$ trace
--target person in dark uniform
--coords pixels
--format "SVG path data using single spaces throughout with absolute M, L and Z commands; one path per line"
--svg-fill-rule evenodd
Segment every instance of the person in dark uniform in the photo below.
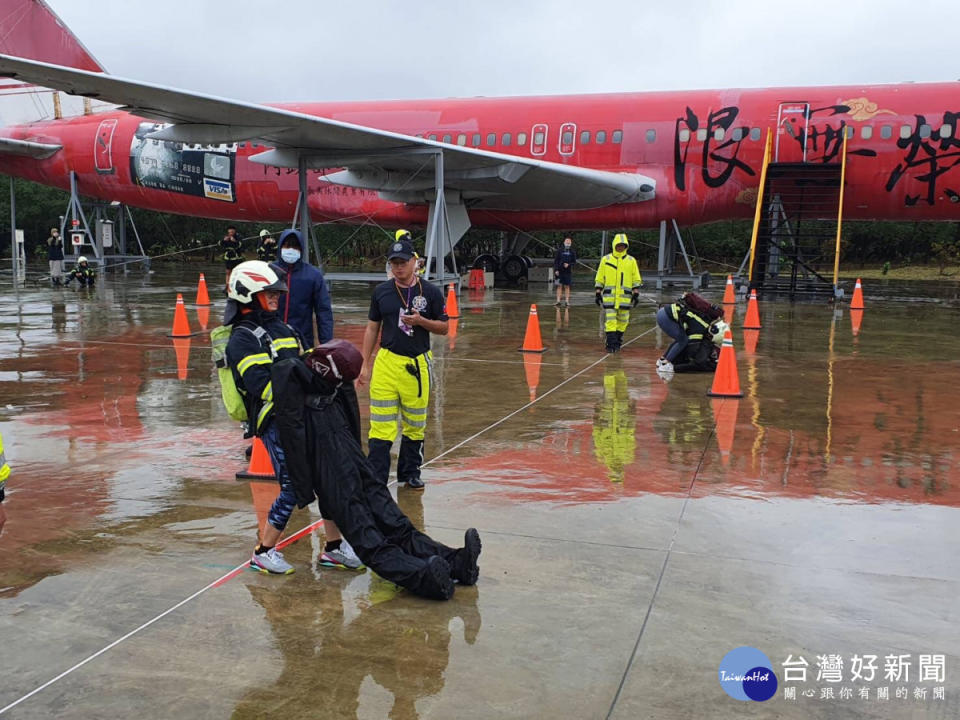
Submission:
M 263 229 L 260 233 L 260 240 L 257 249 L 258 260 L 269 263 L 277 261 L 277 251 L 278 247 L 276 238 L 269 230 Z
M 554 261 L 554 274 L 557 285 L 556 292 L 556 306 L 561 307 L 561 294 L 565 289 L 565 303 L 568 307 L 570 303 L 570 293 L 572 282 L 572 272 L 577 260 L 576 252 L 572 249 L 572 239 L 568 237 L 564 241 L 563 247 L 558 249 Z
M 242 242 L 234 226 L 228 226 L 226 234 L 220 242 L 220 247 L 223 251 L 223 259 L 225 264 L 226 274 L 226 281 L 229 286 L 231 271 L 245 260 L 242 254 Z
M 358 385 L 370 384 L 369 460 L 377 477 L 386 485 L 390 472 L 390 450 L 396 437 L 398 420 L 403 428 L 397 467 L 398 483 L 413 489 L 424 489 L 420 469 L 423 461 L 424 441 L 430 390 L 431 365 L 430 334 L 447 335 L 448 324 L 443 295 L 439 288 L 421 279 L 416 273 L 417 256 L 407 234 L 399 234 L 388 255 L 394 278 L 376 286 L 373 294 L 363 344 L 363 367 Z M 373 362 L 371 357 L 379 338 L 381 348 Z
M 87 259 L 83 256 L 78 256 L 76 267 L 68 274 L 64 286 L 69 285 L 72 281 L 77 280 L 80 287 L 89 286 L 93 286 L 96 279 L 96 273 L 89 265 Z

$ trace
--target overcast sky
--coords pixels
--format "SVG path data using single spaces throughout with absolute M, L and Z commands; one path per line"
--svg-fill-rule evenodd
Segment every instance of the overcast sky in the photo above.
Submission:
M 324 100 L 513 95 L 796 85 L 889 83 L 910 80 L 956 80 L 960 75 L 954 40 L 960 21 L 960 3 L 907 0 L 757 1 L 565 0 L 385 2 L 365 1 L 280 0 L 272 3 L 249 0 L 46 0 L 111 74 L 251 101 Z

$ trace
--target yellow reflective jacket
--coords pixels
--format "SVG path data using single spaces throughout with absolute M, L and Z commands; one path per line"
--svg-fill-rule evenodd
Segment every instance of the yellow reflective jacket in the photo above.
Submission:
M 635 258 L 626 253 L 620 254 L 614 252 L 602 257 L 595 279 L 595 288 L 602 291 L 603 306 L 607 308 L 629 307 L 632 291 L 639 290 L 642 280 Z
M 3 443 L 2 435 L 0 435 L 0 488 L 2 488 L 10 473 L 10 468 L 6 461 Z

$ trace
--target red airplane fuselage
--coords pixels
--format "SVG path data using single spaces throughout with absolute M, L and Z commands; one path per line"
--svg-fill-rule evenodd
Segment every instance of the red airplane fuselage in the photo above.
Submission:
M 960 219 L 960 84 L 943 83 L 847 87 L 786 88 L 513 98 L 298 104 L 280 107 L 346 122 L 500 152 L 616 172 L 641 173 L 656 180 L 656 199 L 589 210 L 470 211 L 473 226 L 507 229 L 642 228 L 672 218 L 685 225 L 753 216 L 767 129 L 774 134 L 774 160 L 782 162 L 838 163 L 844 132 L 849 136 L 844 217 L 851 219 L 948 221 Z M 297 203 L 297 172 L 250 163 L 249 157 L 268 149 L 251 143 L 206 147 L 157 142 L 143 137 L 154 125 L 122 111 L 6 128 L 4 136 L 64 146 L 48 160 L 0 155 L 0 171 L 68 190 L 70 170 L 76 171 L 81 194 L 165 212 L 242 221 L 290 221 Z M 375 191 L 333 185 L 322 178 L 331 171 L 310 171 L 308 183 L 313 220 L 372 221 L 390 226 L 425 225 L 427 208 L 382 200 Z

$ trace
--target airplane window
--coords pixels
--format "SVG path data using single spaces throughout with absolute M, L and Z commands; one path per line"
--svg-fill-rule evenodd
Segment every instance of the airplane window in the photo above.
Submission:
M 612 141 L 614 144 L 618 144 L 622 142 L 622 130 L 615 130 L 612 134 Z
M 591 137 L 591 133 L 588 129 L 581 132 L 580 139 L 580 143 L 581 145 L 585 144 L 589 144 Z
M 847 139 L 852 139 L 855 135 L 855 131 L 854 127 L 850 126 L 846 126 L 844 132 Z
M 239 148 L 244 148 L 246 147 L 246 143 L 244 142 L 240 142 L 239 144 Z
M 452 142 L 452 136 L 449 134 L 445 134 L 443 137 L 442 142 L 447 143 L 449 143 L 448 144 Z
M 943 124 L 939 130 L 939 134 L 942 139 L 951 137 L 953 133 L 953 129 L 951 125 Z
M 754 141 L 758 141 L 761 137 L 761 129 L 755 127 L 750 129 L 750 139 Z
M 496 133 L 488 133 L 486 140 L 486 144 L 489 148 L 496 144 Z
M 684 128 L 679 131 L 679 139 L 681 142 L 685 142 L 689 141 L 690 137 L 690 131 L 688 128 Z M 654 140 L 655 138 L 655 131 L 647 130 L 647 138 L 648 142 L 653 142 L 650 138 L 650 133 L 653 132 L 654 134 Z
M 714 139 L 718 141 L 723 141 L 725 134 L 724 128 L 719 128 L 714 131 Z
M 435 134 L 430 134 L 429 136 L 429 140 L 433 141 L 437 141 L 437 135 Z
M 646 142 L 651 143 L 655 142 L 656 138 L 656 129 L 648 129 L 645 134 Z M 687 129 L 687 137 L 689 137 L 689 132 Z
M 259 144 L 255 142 L 252 142 L 251 145 L 252 148 L 256 148 L 259 147 Z
M 704 128 L 699 128 L 696 133 L 696 139 L 701 142 L 705 141 L 707 137 L 707 130 Z
M 596 136 L 596 144 L 604 144 L 606 141 L 606 131 L 597 131 Z
M 881 139 L 890 139 L 892 136 L 892 127 L 888 125 L 883 125 L 881 128 Z
M 415 137 L 419 138 L 423 138 L 424 136 L 423 134 L 419 133 L 415 135 L 417 136 Z
M 509 147 L 511 144 L 511 133 L 503 133 L 501 140 L 501 144 L 505 147 Z
M 542 145 L 544 142 L 544 133 L 539 131 L 534 133 L 533 140 L 534 145 Z
M 932 128 L 927 124 L 921 124 L 919 132 L 921 138 L 929 138 L 931 135 Z
M 522 146 L 526 145 L 527 141 L 527 135 L 524 131 L 517 134 L 517 145 Z
M 458 134 L 457 139 L 457 144 L 461 146 L 465 146 L 466 144 L 466 134 L 460 133 L 462 134 Z
M 572 131 L 565 131 L 562 136 L 561 142 L 565 145 L 571 145 L 573 142 L 574 135 Z
M 866 140 L 872 139 L 873 130 L 872 126 L 864 126 L 861 130 L 861 137 Z
M 745 129 L 738 127 L 733 130 L 731 136 L 732 140 L 738 142 L 742 140 L 745 136 Z
M 478 148 L 481 144 L 481 133 L 473 133 L 471 141 L 471 145 Z
M 912 128 L 908 125 L 902 125 L 900 131 L 900 137 L 905 139 L 910 137 L 912 133 Z

